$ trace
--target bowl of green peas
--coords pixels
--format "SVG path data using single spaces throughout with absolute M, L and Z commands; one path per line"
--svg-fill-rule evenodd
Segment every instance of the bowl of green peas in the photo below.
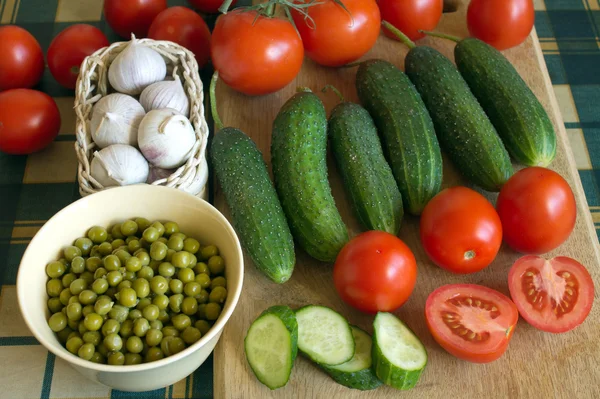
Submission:
M 50 351 L 91 380 L 119 390 L 140 392 L 166 387 L 190 375 L 204 362 L 213 350 L 238 301 L 242 289 L 244 265 L 242 251 L 237 235 L 227 219 L 208 202 L 180 190 L 153 185 L 133 185 L 113 188 L 80 199 L 54 215 L 39 231 L 26 249 L 20 265 L 17 280 L 18 299 L 23 318 L 36 339 Z

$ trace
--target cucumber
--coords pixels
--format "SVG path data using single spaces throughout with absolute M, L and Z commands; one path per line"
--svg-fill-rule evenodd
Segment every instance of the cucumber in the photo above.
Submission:
M 523 165 L 547 167 L 556 156 L 556 137 L 553 125 L 544 108 L 513 66 L 498 50 L 482 41 L 474 38 L 467 38 L 459 42 L 455 47 L 454 54 L 458 69 L 492 122 L 512 158 Z
M 379 312 L 376 316 L 373 324 L 374 328 L 373 343 L 373 366 L 377 377 L 385 384 L 400 390 L 407 390 L 413 388 L 417 383 L 427 363 L 427 353 L 424 346 L 409 328 L 391 313 Z
M 260 151 L 252 140 L 240 130 L 232 128 L 223 128 L 214 135 L 210 150 L 211 158 L 215 173 L 223 191 L 231 212 L 232 223 L 246 252 L 258 269 L 274 282 L 283 283 L 290 278 L 294 270 L 295 258 L 293 238 L 275 190 L 269 177 L 265 162 Z M 211 101 L 213 105 L 213 116 L 218 125 L 222 126 L 216 110 L 214 98 L 214 86 L 217 76 L 216 72 L 211 87 Z
M 430 199 L 440 191 L 442 180 L 442 159 L 440 147 L 434 131 L 434 125 L 420 96 L 413 84 L 403 72 L 387 61 L 381 60 L 369 60 L 360 64 L 356 77 L 357 92 L 361 102 L 371 115 L 381 135 L 384 152 L 389 162 L 403 199 L 404 206 L 407 212 L 418 216 Z
M 355 326 L 351 326 L 353 336 L 355 343 L 355 353 L 351 360 L 345 363 L 335 366 L 321 366 L 336 382 L 349 388 L 361 390 L 372 390 L 382 385 L 382 383 L 376 376 L 372 368 L 372 339 L 366 332 Z
M 355 344 L 350 326 L 343 316 L 329 308 L 324 306 L 314 305 L 309 305 L 296 310 L 296 317 L 298 324 L 298 347 L 300 351 L 310 358 L 314 362 L 326 366 L 334 366 L 347 362 L 354 356 L 355 350 Z
M 368 112 L 360 105 L 349 102 L 342 102 L 334 108 L 331 113 L 328 125 L 328 131 L 332 152 L 339 170 L 350 202 L 357 218 L 364 228 L 370 230 L 381 230 L 395 235 L 399 231 L 403 216 L 403 203 L 401 194 L 395 181 L 390 167 L 384 157 L 375 125 Z
M 247 361 L 258 380 L 272 390 L 285 386 L 289 379 L 294 361 L 297 356 L 298 326 L 294 311 L 286 306 L 273 306 L 264 311 L 251 325 L 244 340 L 244 344 Z
M 274 183 L 293 236 L 299 244 L 308 254 L 316 259 L 327 262 L 333 262 L 341 249 L 349 240 L 348 232 L 336 207 L 328 181 L 326 159 L 327 135 L 327 121 L 325 109 L 320 99 L 313 92 L 299 92 L 289 99 L 282 107 L 273 124 L 271 151 Z

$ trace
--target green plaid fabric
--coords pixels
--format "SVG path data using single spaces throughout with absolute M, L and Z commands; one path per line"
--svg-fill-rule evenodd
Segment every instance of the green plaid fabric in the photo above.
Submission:
M 213 386 L 213 362 L 211 357 L 191 376 L 165 389 L 142 393 L 128 393 L 112 390 L 87 382 L 65 363 L 46 351 L 32 336 L 19 315 L 15 284 L 18 265 L 26 247 L 39 228 L 58 211 L 80 197 L 76 181 L 77 160 L 73 149 L 75 120 L 73 110 L 73 92 L 59 86 L 47 70 L 38 88 L 54 97 L 61 111 L 62 127 L 58 139 L 42 152 L 28 156 L 11 156 L 0 153 L 0 370 L 1 397 L 22 398 L 212 398 Z M 600 0 L 534 0 L 536 7 L 536 27 L 576 160 L 585 191 L 596 226 L 600 230 L 600 193 L 598 189 L 600 178 Z M 102 16 L 102 0 L 0 0 L 0 24 L 17 24 L 30 31 L 46 51 L 53 37 L 67 26 L 82 22 L 95 25 L 105 32 L 111 42 L 121 40 L 108 26 Z M 185 0 L 169 0 L 169 5 L 186 5 Z M 208 68 L 201 74 L 206 83 L 212 72 Z M 215 20 L 213 15 L 208 22 L 211 27 Z

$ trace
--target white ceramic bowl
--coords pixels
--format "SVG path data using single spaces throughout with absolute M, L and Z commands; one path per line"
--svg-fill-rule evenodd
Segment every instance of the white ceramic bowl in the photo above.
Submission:
M 57 213 L 37 233 L 27 248 L 21 262 L 17 278 L 17 289 L 20 308 L 25 321 L 36 339 L 50 351 L 67 362 L 87 378 L 116 389 L 127 391 L 145 391 L 161 388 L 177 382 L 194 372 L 206 359 L 213 350 L 219 339 L 226 323 L 232 314 L 241 294 L 243 279 L 243 255 L 237 235 L 225 217 L 209 203 L 183 191 L 160 186 L 136 185 L 109 189 L 78 200 Z M 202 243 L 212 243 L 218 247 L 225 262 L 228 294 L 222 313 L 211 329 L 197 342 L 178 354 L 153 362 L 139 365 L 117 366 L 98 364 L 84 360 L 68 352 L 59 342 L 47 324 L 48 316 L 45 265 L 51 261 L 58 259 L 61 249 L 73 242 L 77 238 L 83 236 L 90 227 L 96 225 L 108 227 L 112 224 L 135 217 L 144 217 L 150 220 L 171 220 L 178 223 L 182 232 L 197 239 Z

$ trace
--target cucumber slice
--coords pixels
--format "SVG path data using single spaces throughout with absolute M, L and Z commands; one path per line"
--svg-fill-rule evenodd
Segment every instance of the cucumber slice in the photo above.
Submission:
M 244 341 L 246 357 L 251 368 L 258 380 L 272 390 L 286 385 L 289 379 L 294 361 L 297 355 L 298 327 L 294 311 L 286 306 L 273 306 L 264 311 L 250 326 Z
M 407 326 L 391 313 L 379 312 L 375 318 L 374 323 L 373 350 L 372 354 L 375 372 L 376 376 L 385 384 L 401 390 L 407 390 L 413 388 L 417 383 L 427 363 L 427 352 L 421 342 Z
M 301 308 L 296 311 L 296 316 L 298 324 L 298 349 L 316 363 L 330 366 L 342 364 L 350 360 L 354 355 L 355 349 L 355 345 L 350 326 L 344 317 L 331 309 L 323 306 L 314 305 L 310 305 Z
M 382 383 L 376 376 L 372 368 L 372 339 L 370 335 L 356 326 L 351 326 L 353 336 L 355 343 L 355 354 L 348 362 L 335 366 L 321 366 L 336 382 L 349 388 L 361 390 L 372 390 L 382 385 Z

